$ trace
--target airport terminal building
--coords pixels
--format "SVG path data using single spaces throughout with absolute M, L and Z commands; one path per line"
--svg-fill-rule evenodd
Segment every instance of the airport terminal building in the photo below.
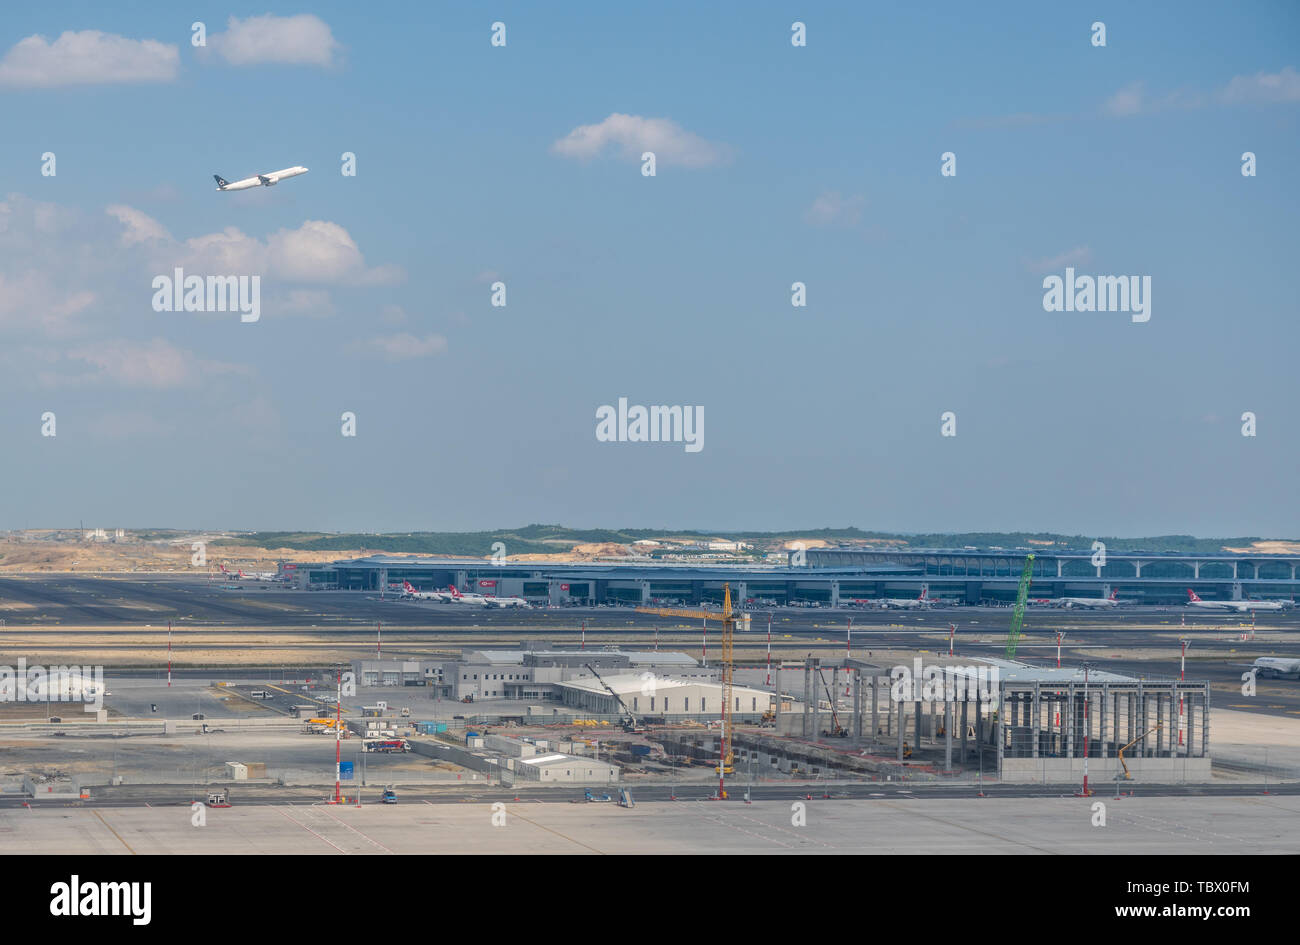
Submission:
M 1007 603 L 1014 601 L 1027 552 L 1034 551 L 1032 595 L 1046 597 L 1075 596 L 1105 598 L 1115 591 L 1127 602 L 1169 605 L 1185 603 L 1189 586 L 1206 600 L 1237 600 L 1260 597 L 1293 598 L 1300 590 L 1300 556 L 1258 555 L 1110 554 L 1102 567 L 1094 566 L 1087 554 L 1041 552 L 1033 549 L 892 551 L 854 548 L 811 549 L 792 557 L 792 566 L 620 564 L 493 563 L 483 559 L 378 555 L 329 563 L 288 566 L 283 573 L 302 589 L 363 591 L 378 594 L 394 593 L 405 582 L 422 591 L 456 587 L 488 596 L 519 597 L 538 605 L 637 604 L 670 601 L 686 605 L 720 603 L 727 582 L 737 603 L 760 607 L 803 603 L 834 607 L 883 597 L 916 598 L 924 591 L 931 598 L 956 604 Z

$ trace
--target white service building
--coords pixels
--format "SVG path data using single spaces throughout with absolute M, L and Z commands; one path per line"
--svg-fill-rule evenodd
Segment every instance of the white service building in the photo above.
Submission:
M 696 679 L 684 679 L 645 673 L 629 673 L 602 677 L 606 685 L 615 691 L 635 716 L 682 716 L 708 720 L 718 718 L 721 713 L 722 687 L 720 683 Z M 588 676 L 557 683 L 563 705 L 582 712 L 616 715 L 622 713 L 616 700 L 599 680 Z M 760 716 L 770 709 L 773 697 L 772 693 L 743 686 L 733 686 L 733 715 L 738 716 Z

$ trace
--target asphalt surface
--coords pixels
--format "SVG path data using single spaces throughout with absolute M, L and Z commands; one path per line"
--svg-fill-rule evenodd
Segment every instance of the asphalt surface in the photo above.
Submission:
M 727 802 L 743 802 L 747 790 L 751 800 L 806 800 L 821 801 L 879 799 L 935 800 L 978 797 L 1001 798 L 1053 798 L 1078 796 L 1079 788 L 1059 785 L 950 783 L 932 784 L 873 782 L 830 782 L 797 784 L 746 784 L 742 777 L 727 781 Z M 399 788 L 399 803 L 464 804 L 514 800 L 547 803 L 587 802 L 584 793 L 617 799 L 618 786 L 496 787 L 486 786 L 479 788 Z M 90 798 L 83 800 L 36 800 L 15 796 L 0 796 L 0 808 L 27 807 L 127 807 L 188 806 L 196 797 L 202 799 L 209 787 L 204 785 L 180 784 L 170 785 L 97 786 L 90 789 Z M 1235 797 L 1300 795 L 1300 782 L 1267 783 L 1147 784 L 1124 782 L 1117 784 L 1120 797 Z M 333 792 L 327 788 L 281 788 L 248 785 L 222 786 L 228 789 L 232 804 L 315 803 Z M 683 801 L 716 800 L 717 783 L 694 783 L 628 785 L 636 801 Z M 1097 798 L 1116 797 L 1116 782 L 1094 782 L 1091 793 Z M 380 787 L 373 785 L 362 790 L 363 802 L 378 803 Z M 345 784 L 344 795 L 354 798 L 358 789 L 356 784 Z
M 663 646 L 698 654 L 699 628 L 688 619 L 640 614 L 626 607 L 496 609 L 395 599 L 366 592 L 302 592 L 267 583 L 244 581 L 235 589 L 188 575 L 122 575 L 10 574 L 0 577 L 0 648 L 21 651 L 39 626 L 41 650 L 73 656 L 87 647 L 83 640 L 61 642 L 58 629 L 93 631 L 95 650 L 121 654 L 118 661 L 130 665 L 132 653 L 154 653 L 166 639 L 170 620 L 178 648 L 192 635 L 204 635 L 203 649 L 247 656 L 260 650 L 278 652 L 265 669 L 284 680 L 283 651 L 300 651 L 303 677 L 326 636 L 332 645 L 369 656 L 379 621 L 389 653 L 400 655 L 403 645 L 488 646 L 507 648 L 547 640 L 572 641 L 585 623 L 586 645 Z M 1030 607 L 1017 658 L 1046 665 L 1056 662 L 1055 632 L 1065 631 L 1062 659 L 1140 676 L 1176 677 L 1180 672 L 1178 638 L 1191 639 L 1187 678 L 1212 681 L 1215 703 L 1265 714 L 1300 717 L 1300 681 L 1256 679 L 1257 695 L 1242 697 L 1242 676 L 1257 656 L 1300 656 L 1300 610 L 1257 615 L 1254 639 L 1241 639 L 1250 629 L 1250 617 L 1192 611 L 1182 607 L 1130 607 L 1109 611 L 1064 610 Z M 840 650 L 851 618 L 854 655 L 869 659 L 875 649 L 910 649 L 944 654 L 950 625 L 956 626 L 956 654 L 1002 655 L 1012 610 L 1006 607 L 943 607 L 924 610 L 879 610 L 788 607 L 772 611 L 772 651 L 778 659 L 800 658 L 812 651 Z M 753 612 L 751 630 L 736 637 L 742 655 L 766 649 L 769 611 Z M 1132 650 L 1148 651 L 1135 660 Z

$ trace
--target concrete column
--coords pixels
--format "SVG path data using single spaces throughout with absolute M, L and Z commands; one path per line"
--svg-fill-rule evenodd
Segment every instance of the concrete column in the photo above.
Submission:
M 1098 731 L 1100 747 L 1100 757 L 1104 759 L 1107 755 L 1106 727 L 1107 711 L 1107 705 L 1109 694 L 1108 684 L 1103 683 L 1099 704 L 1099 718 Z
M 387 590 L 388 580 L 388 570 L 385 568 L 381 568 L 378 572 L 378 589 L 381 593 Z
M 862 684 L 860 672 L 848 671 L 850 675 L 852 698 L 851 734 L 854 739 L 860 739 L 862 735 Z
M 1211 694 L 1211 689 L 1208 681 L 1204 685 L 1202 720 L 1202 728 L 1200 748 L 1201 750 L 1201 756 L 1208 756 L 1209 733 L 1210 729 L 1209 718 L 1209 713 Z
M 811 659 L 805 661 L 803 690 L 802 694 L 804 705 L 802 733 L 805 738 L 810 737 L 812 732 L 811 723 L 811 714 L 813 702 L 811 683 Z
M 919 749 L 921 743 L 922 723 L 922 703 L 919 699 L 914 702 L 914 721 L 913 725 L 914 731 L 914 739 L 912 746 L 914 751 Z
M 968 756 L 968 738 L 969 716 L 967 692 L 963 691 L 963 696 L 961 704 L 961 758 L 963 765 L 966 761 Z
M 1164 699 L 1161 693 L 1156 693 L 1154 697 L 1156 704 L 1156 724 L 1158 728 L 1155 734 L 1156 741 L 1155 748 L 1155 757 L 1163 757 L 1164 751 Z
M 832 581 L 830 584 L 830 606 L 834 608 L 838 607 L 840 602 L 840 586 L 838 581 Z
M 944 705 L 945 755 L 945 772 L 952 772 L 952 753 L 953 745 L 952 734 L 953 712 L 953 704 L 951 700 L 945 700 Z
M 879 706 L 878 677 L 873 675 L 871 679 L 871 696 L 872 704 L 871 708 L 872 718 L 872 737 L 875 738 L 879 731 L 879 723 L 878 718 Z
M 1076 704 L 1075 685 L 1072 681 L 1068 686 L 1066 711 L 1063 716 L 1062 721 L 1067 728 L 1066 743 L 1066 757 L 1072 760 L 1075 756 Z
M 1139 681 L 1137 698 L 1139 719 L 1139 724 L 1134 736 L 1135 738 L 1143 735 L 1149 727 L 1148 722 L 1148 702 L 1143 683 Z M 1143 758 L 1149 756 L 1146 737 L 1142 739 L 1135 747 L 1136 757 Z
M 905 703 L 900 699 L 895 704 L 897 708 L 897 760 L 901 762 L 903 758 L 904 730 L 904 707 Z
M 1040 730 L 1041 722 L 1040 683 L 1035 681 L 1032 697 L 1031 736 L 1032 740 L 1031 757 L 1035 759 L 1039 757 Z
M 820 660 L 816 658 L 811 658 L 809 676 L 812 694 L 809 701 L 811 706 L 811 722 L 812 726 L 810 736 L 815 742 L 820 741 L 820 710 L 819 706 L 820 696 L 820 675 L 819 668 Z

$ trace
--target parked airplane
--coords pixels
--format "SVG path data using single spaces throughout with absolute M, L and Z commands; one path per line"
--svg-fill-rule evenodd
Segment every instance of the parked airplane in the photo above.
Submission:
M 1250 600 L 1228 601 L 1204 601 L 1192 589 L 1188 588 L 1187 593 L 1189 598 L 1187 606 L 1216 610 L 1232 610 L 1240 613 L 1250 611 L 1281 611 L 1284 605 L 1277 601 L 1258 601 Z
M 234 182 L 229 182 L 218 175 L 213 175 L 219 191 L 233 191 L 253 188 L 259 186 L 273 186 L 281 180 L 307 173 L 309 169 L 301 166 L 296 166 L 265 174 L 260 174 Z
M 487 597 L 476 593 L 464 594 L 453 585 L 448 587 L 453 602 L 473 604 L 488 607 L 510 608 L 515 607 L 528 607 L 527 601 L 517 597 Z
M 1107 608 L 1120 606 L 1129 602 L 1117 599 L 1118 590 L 1114 589 L 1108 598 L 1074 597 L 1065 597 L 1050 599 L 1040 599 L 1038 603 L 1070 609 L 1075 608 Z
M 434 600 L 442 602 L 446 602 L 450 600 L 451 595 L 446 592 L 436 591 L 432 591 L 426 592 L 417 590 L 408 581 L 404 581 L 402 586 L 404 592 L 403 596 L 410 599 Z
M 224 565 L 219 565 L 221 572 L 228 577 L 237 577 L 244 580 L 265 581 L 273 581 L 277 580 L 278 576 L 277 572 L 254 572 L 246 573 L 241 570 L 238 570 L 232 574 Z
M 917 599 L 882 598 L 870 601 L 875 605 L 884 609 L 893 608 L 902 609 L 923 608 L 931 606 L 936 602 L 927 596 L 927 588 L 923 588 Z
M 1291 676 L 1300 681 L 1300 658 L 1260 657 L 1253 664 L 1258 676 L 1265 677 L 1273 676 L 1279 678 Z

